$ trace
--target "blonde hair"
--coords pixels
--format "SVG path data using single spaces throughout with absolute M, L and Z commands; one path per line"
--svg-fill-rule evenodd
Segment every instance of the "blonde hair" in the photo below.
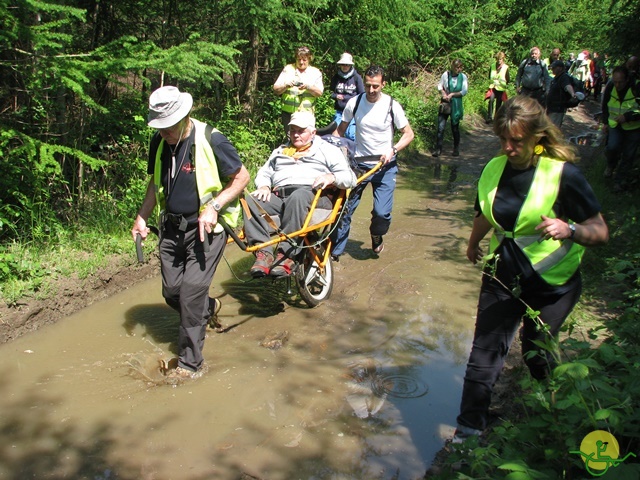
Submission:
M 575 147 L 568 142 L 558 127 L 553 124 L 538 101 L 525 95 L 518 95 L 507 100 L 496 113 L 493 129 L 494 133 L 499 136 L 506 132 L 520 131 L 524 137 L 539 136 L 538 144 L 542 145 L 546 151 L 545 155 L 562 161 L 573 163 L 577 162 L 577 153 Z
M 500 51 L 495 55 L 495 59 L 498 60 L 505 60 L 505 56 L 504 52 Z

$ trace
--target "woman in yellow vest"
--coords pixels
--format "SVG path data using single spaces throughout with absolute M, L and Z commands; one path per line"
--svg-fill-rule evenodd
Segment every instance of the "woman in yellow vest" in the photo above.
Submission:
M 603 93 L 602 112 L 603 130 L 608 137 L 605 153 L 607 164 L 604 177 L 611 177 L 615 172 L 613 188 L 615 192 L 621 191 L 629 179 L 630 171 L 640 143 L 640 109 L 630 77 L 629 71 L 624 65 L 613 68 L 612 81 L 608 83 Z
M 479 180 L 475 216 L 467 250 L 467 258 L 473 263 L 485 261 L 473 343 L 465 375 L 460 412 L 454 442 L 460 442 L 470 435 L 479 435 L 486 427 L 493 385 L 497 380 L 512 342 L 522 323 L 522 353 L 531 374 L 535 379 L 543 379 L 553 367 L 553 360 L 550 354 L 536 346 L 535 341 L 544 342 L 555 336 L 578 300 L 581 292 L 580 263 L 584 247 L 605 244 L 608 240 L 608 229 L 600 213 L 601 208 L 590 186 L 580 171 L 573 163 L 576 159 L 574 147 L 567 143 L 559 129 L 554 126 L 536 99 L 519 95 L 508 100 L 497 113 L 493 128 L 501 143 L 501 152 L 486 165 Z M 480 243 L 492 229 L 493 233 L 488 254 L 485 258 Z M 534 320 L 527 316 L 528 307 L 539 314 Z M 547 331 L 538 327 L 543 322 Z
M 316 99 L 322 95 L 324 90 L 322 73 L 318 68 L 310 66 L 313 56 L 309 48 L 305 46 L 296 48 L 296 62 L 285 66 L 273 86 L 274 93 L 281 96 L 282 119 L 285 135 L 288 135 L 288 131 L 291 114 L 297 111 L 307 111 L 314 112 L 314 106 Z
M 506 97 L 507 86 L 510 81 L 509 66 L 505 64 L 505 54 L 502 52 L 498 52 L 495 56 L 496 63 L 492 64 L 489 77 L 491 83 L 489 87 L 490 91 L 488 110 L 488 115 L 485 123 L 491 123 L 493 120 L 494 104 L 495 102 L 495 112 L 499 109 Z

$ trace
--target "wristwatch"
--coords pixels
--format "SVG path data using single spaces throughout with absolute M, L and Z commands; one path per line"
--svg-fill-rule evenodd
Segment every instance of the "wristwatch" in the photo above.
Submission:
M 216 199 L 212 199 L 206 203 L 200 208 L 200 212 L 201 212 L 206 208 L 211 205 L 215 211 L 218 212 L 222 209 L 222 206 L 218 203 Z
M 394 147 L 393 145 L 392 149 L 394 153 L 394 155 L 397 155 L 398 154 L 398 150 L 395 145 Z
M 569 224 L 569 228 L 571 232 L 570 235 L 569 239 L 574 239 L 574 238 L 576 231 L 576 225 L 574 224 Z

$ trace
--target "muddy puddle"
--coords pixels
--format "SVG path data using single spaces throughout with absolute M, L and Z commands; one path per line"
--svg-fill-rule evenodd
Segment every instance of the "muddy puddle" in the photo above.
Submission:
M 210 292 L 223 301 L 220 317 L 225 333 L 209 332 L 204 351 L 208 370 L 201 378 L 179 385 L 165 385 L 158 370 L 159 361 L 169 361 L 175 353 L 178 318 L 161 299 L 160 278 L 148 280 L 59 322 L 0 347 L 0 432 L 0 478 L 147 479 L 419 479 L 453 430 L 473 324 L 481 272 L 463 258 L 472 214 L 473 186 L 481 161 L 461 158 L 456 165 L 424 158 L 405 168 L 399 180 L 391 232 L 385 238 L 386 247 L 379 259 L 371 256 L 368 226 L 371 198 L 369 189 L 353 221 L 352 237 L 345 254 L 334 268 L 335 284 L 331 298 L 314 310 L 287 294 L 285 282 L 249 281 L 245 273 L 253 258 L 229 245 Z

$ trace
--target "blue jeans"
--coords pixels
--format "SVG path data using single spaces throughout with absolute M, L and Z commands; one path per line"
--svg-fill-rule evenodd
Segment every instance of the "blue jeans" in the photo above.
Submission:
M 614 183 L 624 183 L 627 179 L 640 143 L 640 128 L 633 130 L 624 130 L 619 125 L 615 128 L 609 128 L 608 133 L 608 138 L 605 153 L 608 165 L 612 170 L 615 169 Z
M 364 190 L 369 183 L 372 185 L 374 198 L 370 230 L 370 235 L 385 235 L 388 231 L 390 226 L 393 203 L 393 197 L 398 169 L 396 158 L 373 175 L 362 182 L 352 190 L 344 210 L 334 241 L 333 255 L 341 255 L 345 250 L 350 230 L 351 219 L 360 202 Z M 361 168 L 367 170 L 371 168 L 371 164 L 357 164 Z
M 356 127 L 354 118 L 352 119 L 347 128 L 345 132 L 345 137 L 355 141 L 355 133 Z M 339 111 L 336 111 L 333 121 L 335 121 L 337 126 L 339 126 L 342 120 L 343 112 Z

